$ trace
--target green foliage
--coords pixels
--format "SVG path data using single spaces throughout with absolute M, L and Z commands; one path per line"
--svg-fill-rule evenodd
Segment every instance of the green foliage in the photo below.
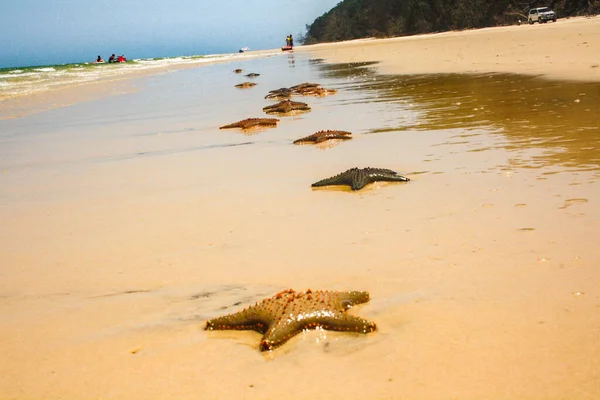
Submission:
M 308 44 L 346 40 L 368 37 L 400 36 L 424 33 L 485 27 L 512 24 L 526 20 L 529 8 L 547 6 L 554 9 L 560 18 L 570 16 L 600 13 L 600 0 L 429 0 L 343 0 L 332 9 L 315 20 L 311 25 L 307 25 L 306 35 L 302 39 L 302 43 Z

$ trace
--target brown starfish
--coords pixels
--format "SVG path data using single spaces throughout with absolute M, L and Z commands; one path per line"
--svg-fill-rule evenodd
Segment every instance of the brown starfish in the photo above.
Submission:
M 279 121 L 279 119 L 273 118 L 249 118 L 234 123 L 222 126 L 219 128 L 222 129 L 239 128 L 246 129 L 258 126 L 262 126 L 275 127 Z
M 290 88 L 292 93 L 305 96 L 315 96 L 322 97 L 330 95 L 337 93 L 337 90 L 323 88 L 320 84 L 314 83 L 301 83 L 303 84 L 296 85 Z
M 279 88 L 281 89 L 271 90 L 265 97 L 265 99 L 288 99 L 290 98 L 292 94 L 292 90 L 288 88 Z
M 334 139 L 338 139 L 347 140 L 351 139 L 351 132 L 335 130 L 323 130 L 317 132 L 313 134 L 300 139 L 298 139 L 293 142 L 294 144 L 309 143 L 320 143 L 327 140 Z
M 368 184 L 376 181 L 405 182 L 410 181 L 410 179 L 397 174 L 395 171 L 387 169 L 366 167 L 368 168 L 352 168 L 344 172 L 330 178 L 327 178 L 312 184 L 311 187 L 318 187 L 334 185 L 346 185 L 350 186 L 352 190 L 360 190 Z
M 289 100 L 283 100 L 277 103 L 263 108 L 263 111 L 268 114 L 285 114 L 290 113 L 293 111 L 310 111 L 312 108 L 305 103 L 292 101 L 288 99 Z
M 328 89 L 321 87 L 316 87 L 318 88 L 309 89 L 302 91 L 302 95 L 307 96 L 312 96 L 323 97 L 335 94 L 337 93 L 337 90 L 332 89 Z
M 235 85 L 235 87 L 240 88 L 250 88 L 257 85 L 255 84 L 257 83 L 249 82 L 243 82 L 243 83 Z
M 301 92 L 309 89 L 313 89 L 317 87 L 319 87 L 322 85 L 315 83 L 310 83 L 306 82 L 290 87 L 290 91 L 291 90 L 297 94 L 301 94 Z
M 233 72 L 238 74 L 242 72 L 244 70 L 240 69 L 235 69 Z
M 298 292 L 290 289 L 281 292 L 254 305 L 236 313 L 208 320 L 204 330 L 253 330 L 264 334 L 259 346 L 261 351 L 271 350 L 283 344 L 292 337 L 306 329 L 314 329 L 318 327 L 329 330 L 362 333 L 367 333 L 376 330 L 376 324 L 367 320 L 348 314 L 344 312 L 354 305 L 369 301 L 369 292 L 359 291 L 336 292 L 330 291 L 314 291 Z
M 250 73 L 244 76 L 252 78 L 260 76 L 260 74 L 256 73 Z

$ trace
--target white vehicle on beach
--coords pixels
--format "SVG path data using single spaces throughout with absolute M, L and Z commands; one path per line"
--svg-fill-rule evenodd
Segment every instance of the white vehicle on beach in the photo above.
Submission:
M 540 7 L 534 8 L 529 10 L 528 21 L 530 25 L 537 21 L 539 23 L 544 23 L 551 20 L 556 23 L 557 18 L 554 11 L 547 7 Z

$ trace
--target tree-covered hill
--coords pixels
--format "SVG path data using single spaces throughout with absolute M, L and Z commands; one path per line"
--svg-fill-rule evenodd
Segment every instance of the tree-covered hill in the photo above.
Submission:
M 369 37 L 402 36 L 423 33 L 486 27 L 500 25 L 515 24 L 519 20 L 526 22 L 529 8 L 549 6 L 556 12 L 559 18 L 578 15 L 596 14 L 600 13 L 600 0 L 549 0 L 545 3 L 540 1 L 498 0 L 343 0 L 335 7 L 315 20 L 311 25 L 307 25 L 307 34 L 301 41 L 306 44 L 346 40 Z

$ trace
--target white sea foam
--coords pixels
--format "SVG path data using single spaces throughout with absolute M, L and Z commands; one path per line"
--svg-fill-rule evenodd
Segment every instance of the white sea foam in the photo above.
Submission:
M 248 53 L 215 54 L 199 56 L 184 56 L 153 59 L 136 59 L 127 63 L 103 64 L 84 63 L 56 66 L 26 68 L 11 70 L 5 70 L 0 73 L 0 99 L 29 94 L 50 90 L 67 85 L 78 84 L 106 78 L 115 77 L 142 71 L 173 67 L 180 65 L 201 65 L 209 63 L 233 60 L 241 60 L 271 56 L 282 53 L 274 51 L 270 53 L 262 53 L 256 54 Z

